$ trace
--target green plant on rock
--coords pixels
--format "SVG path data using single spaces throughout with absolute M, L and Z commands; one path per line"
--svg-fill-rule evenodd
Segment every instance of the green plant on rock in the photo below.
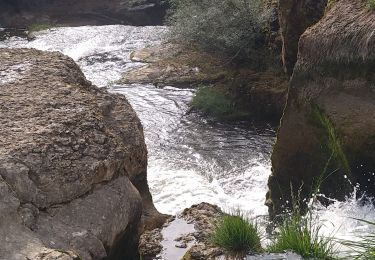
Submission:
M 328 150 L 330 155 L 329 159 L 324 168 L 322 175 L 325 175 L 327 171 L 329 163 L 333 160 L 335 161 L 337 167 L 341 168 L 346 174 L 350 175 L 351 171 L 349 163 L 347 158 L 344 152 L 341 141 L 335 129 L 333 124 L 326 114 L 322 110 L 315 106 L 312 111 L 312 115 L 319 127 L 323 128 L 326 138 L 326 143 L 325 145 Z
M 226 95 L 222 93 L 218 90 L 212 87 L 200 87 L 193 98 L 191 105 L 192 105 L 192 108 L 196 109 L 220 119 L 235 119 L 242 118 L 248 116 L 248 113 L 242 111 L 237 108 L 235 102 L 230 98 Z
M 262 251 L 261 242 L 258 230 L 257 225 L 243 215 L 238 211 L 235 215 L 226 215 L 221 218 L 218 222 L 212 235 L 211 239 L 212 243 L 216 245 L 225 249 L 229 254 L 233 255 L 237 255 L 241 256 L 247 253 L 257 253 Z
M 328 0 L 325 10 L 325 13 L 329 13 L 328 12 L 335 4 L 337 0 Z
M 187 45 L 196 44 L 204 50 L 229 55 L 233 57 L 250 58 L 255 59 L 260 55 L 259 48 L 263 48 L 265 35 L 263 28 L 268 16 L 267 12 L 263 8 L 263 0 L 169 0 L 171 7 L 168 24 L 171 25 L 170 30 L 169 38 L 174 41 Z
M 345 240 L 341 241 L 342 244 L 350 248 L 354 251 L 354 256 L 352 253 L 349 257 L 353 259 L 370 260 L 375 260 L 375 232 L 374 232 L 367 235 L 361 236 L 360 235 L 359 240 Z M 362 219 L 355 219 L 366 224 L 368 224 L 372 227 L 375 228 L 375 222 L 369 221 Z
M 375 0 L 367 0 L 368 5 L 373 11 L 375 8 Z
M 291 187 L 292 193 L 292 201 L 293 205 L 291 213 L 284 215 L 281 223 L 277 228 L 278 230 L 273 240 L 268 249 L 269 252 L 279 253 L 287 251 L 292 251 L 300 255 L 305 258 L 322 259 L 336 259 L 334 255 L 336 251 L 334 241 L 332 237 L 323 237 L 321 233 L 321 229 L 323 225 L 320 220 L 313 216 L 311 209 L 308 209 L 308 213 L 306 215 L 302 215 L 299 203 L 300 199 L 301 187 L 298 193 L 298 198 L 294 198 L 293 191 Z
M 28 28 L 29 33 L 31 32 L 35 32 L 51 29 L 56 27 L 60 27 L 61 25 L 52 24 L 40 23 L 33 23 L 35 24 L 31 24 Z

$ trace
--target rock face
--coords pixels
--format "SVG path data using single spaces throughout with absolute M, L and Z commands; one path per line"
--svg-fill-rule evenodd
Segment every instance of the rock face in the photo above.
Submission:
M 289 75 L 291 75 L 297 59 L 298 47 L 299 38 L 307 28 L 319 21 L 323 15 L 327 0 L 279 0 L 279 20 L 283 43 L 282 52 L 282 56 L 285 72 Z
M 111 94 L 92 85 L 86 79 L 74 61 L 62 54 L 45 52 L 29 49 L 0 49 L 0 125 L 0 259 L 75 259 L 77 254 L 83 259 L 124 259 L 131 259 L 135 256 L 139 235 L 145 224 L 151 227 L 160 225 L 164 218 L 154 208 L 147 183 L 147 153 L 142 126 L 136 114 L 123 96 Z
M 350 190 L 350 186 L 345 179 L 345 175 L 355 183 L 360 183 L 361 190 L 371 196 L 375 195 L 374 185 L 375 159 L 375 12 L 367 7 L 363 1 L 340 0 L 332 7 L 327 15 L 318 23 L 306 31 L 302 36 L 299 43 L 299 57 L 292 76 L 287 105 L 282 120 L 272 158 L 273 173 L 269 180 L 268 204 L 272 214 L 279 213 L 283 204 L 290 199 L 290 182 L 295 192 L 304 183 L 302 190 L 302 196 L 308 196 L 311 192 L 313 180 L 322 179 L 321 191 L 329 196 L 343 199 L 345 194 Z
M 46 0 L 2 0 L 0 3 L 0 27 L 25 27 L 34 24 L 54 24 L 71 25 L 75 26 L 80 25 L 98 25 L 117 24 L 140 25 L 162 25 L 166 10 L 166 4 L 160 0 L 109 0 L 105 1 L 85 0 L 75 1 L 77 0 L 62 0 L 58 1 Z

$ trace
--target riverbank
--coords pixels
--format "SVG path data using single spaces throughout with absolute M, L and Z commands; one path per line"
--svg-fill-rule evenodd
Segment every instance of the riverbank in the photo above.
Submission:
M 25 40 L 14 38 L 0 44 L 8 48 L 23 47 L 32 47 L 47 50 L 57 50 L 71 56 L 79 65 L 89 80 L 102 87 L 107 87 L 110 91 L 125 95 L 137 113 L 144 127 L 148 152 L 148 181 L 156 208 L 165 213 L 174 214 L 191 205 L 206 201 L 216 204 L 225 209 L 236 207 L 249 211 L 251 216 L 267 215 L 267 208 L 264 203 L 268 177 L 270 173 L 270 155 L 275 138 L 275 131 L 265 123 L 260 125 L 255 122 L 239 123 L 216 122 L 198 113 L 187 113 L 195 90 L 170 87 L 158 88 L 149 84 L 116 84 L 123 72 L 145 64 L 132 61 L 129 53 L 158 41 L 165 28 L 157 27 L 137 27 L 117 26 L 89 27 L 59 28 L 38 33 L 33 41 L 29 42 Z M 370 204 L 357 200 L 355 194 L 343 202 L 336 201 L 328 207 L 319 204 L 318 213 L 336 224 L 336 228 L 328 225 L 323 228 L 327 236 L 333 232 L 340 238 L 345 237 L 350 239 L 354 237 L 352 233 L 360 227 L 363 233 L 370 232 L 370 228 L 351 218 L 374 218 L 374 209 Z
M 125 72 L 118 83 L 123 84 L 152 84 L 159 87 L 172 86 L 186 88 L 208 88 L 210 92 L 206 98 L 199 90 L 196 94 L 201 101 L 198 103 L 193 100 L 192 107 L 218 117 L 231 120 L 256 119 L 267 121 L 271 120 L 276 122 L 280 119 L 286 102 L 286 98 L 288 81 L 281 68 L 276 66 L 265 70 L 256 69 L 246 65 L 235 65 L 226 57 L 222 57 L 205 52 L 197 48 L 164 43 L 160 45 L 134 51 L 131 55 L 131 61 L 140 62 L 145 65 Z M 223 103 L 227 103 L 231 110 L 222 112 L 216 110 L 222 109 Z M 219 100 L 211 100 L 216 96 Z M 210 107 L 210 99 L 213 104 Z

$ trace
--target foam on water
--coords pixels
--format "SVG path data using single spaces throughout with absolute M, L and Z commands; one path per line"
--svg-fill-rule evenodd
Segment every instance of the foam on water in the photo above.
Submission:
M 367 223 L 361 220 L 375 221 L 375 208 L 372 200 L 363 197 L 359 200 L 355 189 L 349 198 L 345 201 L 332 200 L 332 204 L 326 207 L 319 203 L 316 203 L 313 213 L 320 221 L 319 223 L 323 224 L 321 229 L 322 235 L 329 237 L 334 237 L 338 240 L 360 241 L 361 237 L 370 233 L 375 233 L 375 226 Z M 340 245 L 339 244 L 338 250 L 342 252 L 351 252 L 350 248 Z
M 14 37 L 0 43 L 0 47 L 31 47 L 43 50 L 58 51 L 70 56 L 80 65 L 87 78 L 99 86 L 109 86 L 111 91 L 124 94 L 137 112 L 145 129 L 145 137 L 149 152 L 148 179 L 156 207 L 162 212 L 173 214 L 196 203 L 204 201 L 216 204 L 227 210 L 238 208 L 247 211 L 253 216 L 265 215 L 268 209 L 264 205 L 268 177 L 270 173 L 270 154 L 275 138 L 274 129 L 266 124 L 256 125 L 249 123 L 227 124 L 215 122 L 195 114 L 188 114 L 189 103 L 195 91 L 191 89 L 180 89 L 169 87 L 162 89 L 149 85 L 117 85 L 112 82 L 118 80 L 123 72 L 143 64 L 131 62 L 129 58 L 131 51 L 150 45 L 160 43 L 161 37 L 167 29 L 163 27 L 137 27 L 117 25 L 113 26 L 88 26 L 72 28 L 59 28 L 37 33 L 34 41 L 29 42 L 24 39 Z M 318 204 L 314 212 L 324 222 L 323 230 L 326 235 L 333 235 L 339 238 L 354 239 L 355 232 L 364 234 L 374 228 L 354 218 L 375 220 L 375 210 L 372 203 L 362 203 L 354 194 L 344 202 L 335 201 L 328 208 Z

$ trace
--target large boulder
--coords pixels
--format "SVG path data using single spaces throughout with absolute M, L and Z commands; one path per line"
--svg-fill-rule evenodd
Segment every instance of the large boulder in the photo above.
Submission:
M 291 75 L 297 59 L 298 45 L 299 39 L 305 30 L 320 20 L 324 13 L 325 7 L 327 3 L 327 0 L 279 0 L 279 20 L 281 31 L 283 44 L 282 47 L 282 58 L 285 72 L 289 75 Z
M 147 183 L 147 150 L 144 140 L 142 124 L 124 96 L 111 94 L 92 85 L 85 77 L 73 60 L 57 52 L 44 52 L 31 49 L 0 49 L 0 160 L 0 259 L 73 259 L 78 255 L 83 259 L 100 259 L 108 257 L 112 259 L 133 259 L 136 255 L 137 245 L 140 233 L 146 225 L 151 228 L 162 224 L 164 217 L 155 210 Z
M 331 197 L 343 199 L 352 188 L 347 179 L 354 184 L 359 183 L 361 191 L 371 196 L 375 195 L 375 93 L 375 12 L 368 7 L 365 2 L 358 0 L 339 0 L 330 10 L 323 19 L 304 33 L 299 42 L 298 60 L 292 76 L 286 109 L 285 109 L 272 157 L 272 175 L 269 180 L 268 204 L 272 215 L 282 212 L 282 207 L 290 198 L 292 185 L 295 194 L 301 188 L 301 198 L 311 195 L 317 185 L 321 184 L 320 191 Z
M 26 27 L 33 24 L 70 25 L 76 26 L 81 25 L 98 25 L 117 24 L 140 25 L 159 25 L 163 23 L 164 18 L 166 11 L 166 3 L 161 0 L 109 0 L 105 1 L 87 0 L 61 0 L 57 1 L 47 0 L 2 0 L 0 3 L 0 27 Z

